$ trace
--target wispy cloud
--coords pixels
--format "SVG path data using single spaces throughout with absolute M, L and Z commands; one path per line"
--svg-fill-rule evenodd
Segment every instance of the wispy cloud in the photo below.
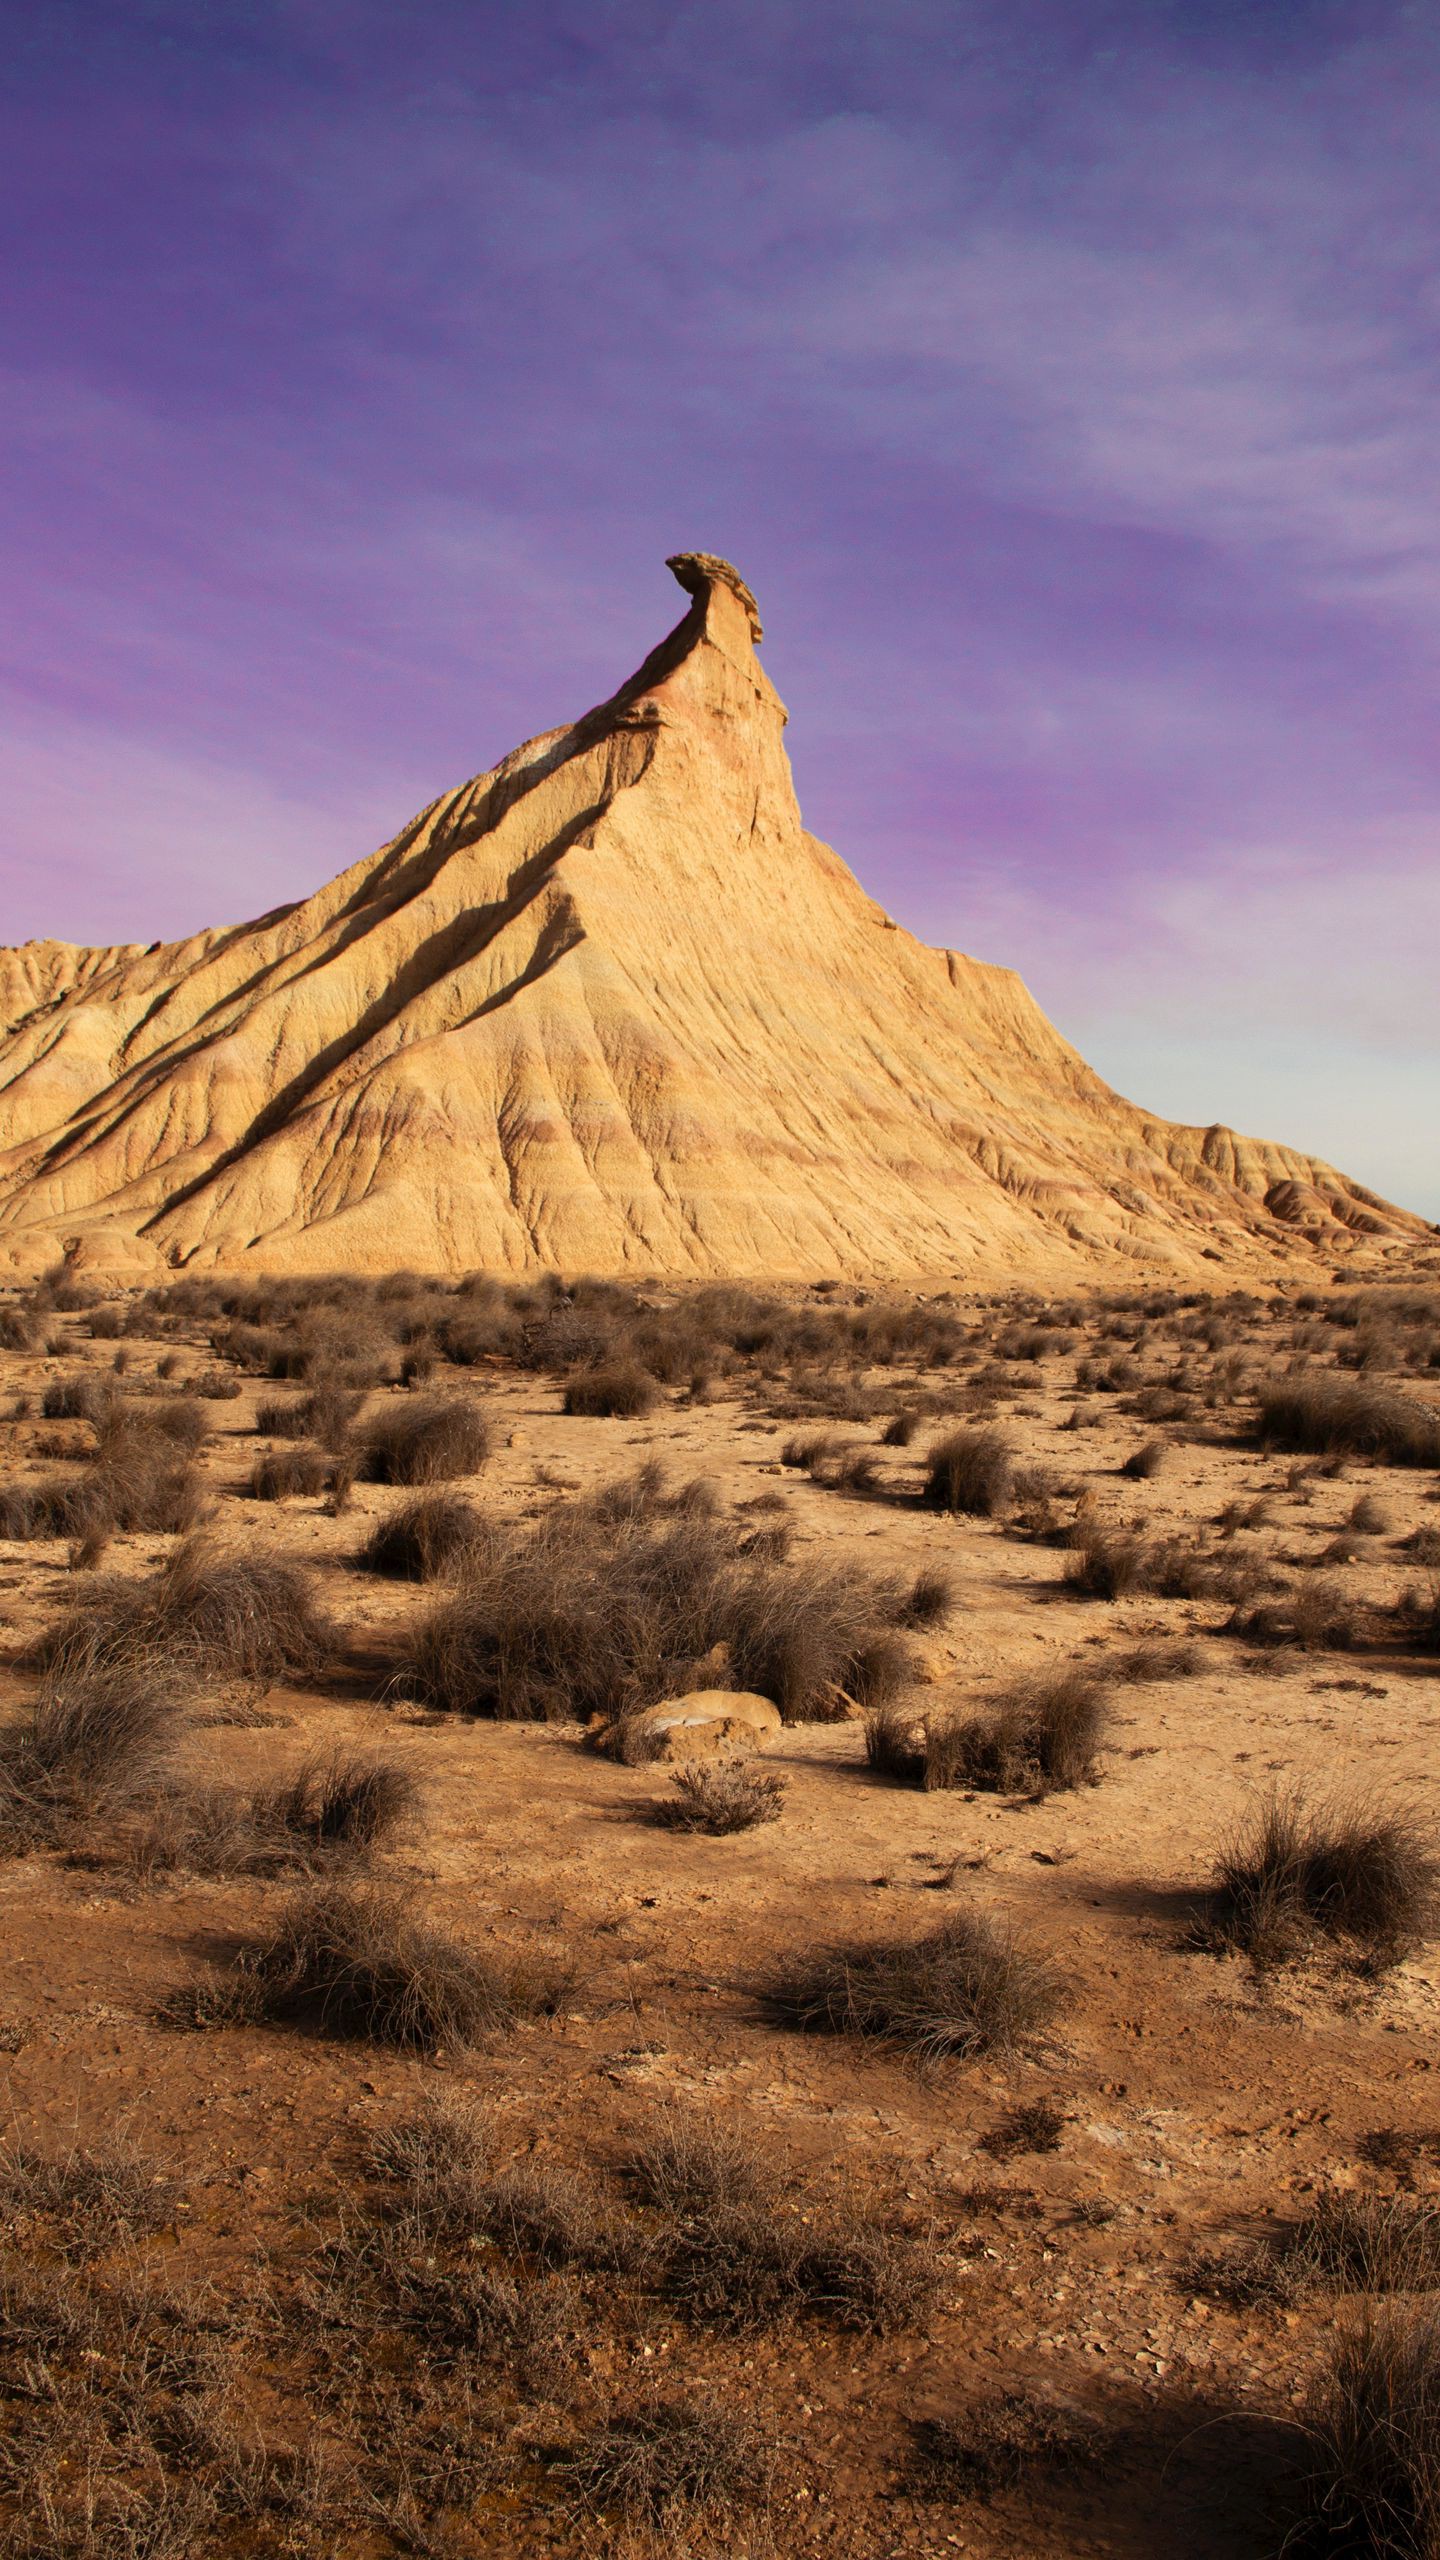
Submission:
M 1305 1140 L 1410 1197 L 1425 1185 L 1435 1013 L 1425 960 L 1440 817 L 1440 544 L 1432 456 L 1437 377 L 1433 155 L 1440 29 L 1381 0 L 1356 9 L 1075 8 L 1069 0 L 752 1 L 710 12 L 638 0 L 517 12 L 300 0 L 237 15 L 156 0 L 124 40 L 71 49 L 34 22 L 0 155 L 18 246 L 0 276 L 7 344 L 0 513 L 13 615 L 1 671 L 3 932 L 169 933 L 226 914 L 302 893 L 441 788 L 605 692 L 656 637 L 670 603 L 659 559 L 692 543 L 734 553 L 759 590 L 809 816 L 907 922 L 1025 967 L 1060 1022 L 1144 1100 Z

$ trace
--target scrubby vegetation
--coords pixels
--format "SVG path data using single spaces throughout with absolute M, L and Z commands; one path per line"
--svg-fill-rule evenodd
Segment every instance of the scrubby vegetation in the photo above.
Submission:
M 928 1789 L 963 1787 L 1043 1794 L 1078 1787 L 1093 1780 L 1108 1711 L 1108 1693 L 1101 1678 L 1081 1666 L 1070 1666 L 1023 1681 L 979 1718 L 953 1716 L 932 1722 L 927 1732 L 923 1778 Z
M 1015 1463 L 1010 1445 L 1003 1435 L 992 1429 L 966 1428 L 957 1430 L 934 1444 L 928 1453 L 922 1499 L 929 1508 L 994 1518 L 1008 1509 L 1014 1487 Z
M 355 1862 L 395 1835 L 413 1813 L 419 1796 L 413 1771 L 397 1758 L 367 1751 L 308 1757 L 286 1775 L 249 1787 L 174 1784 L 157 1789 L 144 1817 L 125 1842 L 133 1864 L 148 1871 L 182 1870 L 211 1875 L 271 1875 L 321 1872 L 328 1867 Z
M 1206 1924 L 1217 1943 L 1236 1946 L 1262 1965 L 1288 1961 L 1322 1938 L 1349 1942 L 1373 1969 L 1394 1965 L 1432 1934 L 1440 1907 L 1440 1853 L 1428 1825 L 1410 1810 L 1362 1796 L 1315 1806 L 1294 1792 L 1265 1800 L 1221 1852 Z
M 101 1648 L 76 1643 L 45 1676 L 33 1709 L 0 1732 L 0 1850 L 15 1854 L 59 1841 L 77 1824 L 122 1813 L 156 1789 L 182 1721 L 183 1698 L 174 1681 L 153 1660 L 116 1658 Z
M 1259 1396 L 1259 1431 L 1265 1445 L 1290 1451 L 1365 1456 L 1398 1466 L 1440 1466 L 1440 1409 L 1413 1396 L 1338 1379 L 1323 1372 L 1302 1373 L 1266 1384 Z
M 481 1408 L 467 1397 L 434 1397 L 390 1405 L 365 1425 L 361 1469 L 369 1480 L 411 1488 L 478 1474 L 490 1456 L 490 1432 Z
M 1199 2481 L 1213 2409 L 1261 2415 L 1328 2368 L 1304 2415 L 1293 2551 L 1422 2551 L 1440 2539 L 1419 2431 L 1433 2423 L 1415 2340 L 1440 2287 L 1436 2114 L 1424 2068 L 1430 1943 L 1440 1868 L 1423 1809 L 1440 1544 L 1430 1436 L 1440 1409 L 1440 1288 L 1222 1294 L 1144 1284 L 1061 1302 L 1024 1288 L 891 1299 L 880 1289 L 184 1275 L 146 1297 L 96 1298 L 60 1271 L 0 1307 L 4 1675 L 0 1824 L 17 1938 L 0 2023 L 17 2125 L 0 2150 L 1 2548 L 10 2560 L 457 2549 L 497 2536 L 518 2553 L 852 2547 L 858 2560 L 969 2528 L 960 2502 L 1005 2497 L 1004 2536 L 1046 2552 L 1093 2520 L 1056 2475 L 1103 2441 L 1071 2405 L 1093 2333 L 1126 2445 L 1107 2513 L 1121 2538 L 1211 2529 Z M 758 1688 L 795 1725 L 765 1761 L 641 1766 L 645 1708 L 689 1688 Z M 1248 1778 L 1328 1765 L 1396 1772 L 1395 1793 L 1253 1801 L 1180 1934 L 1156 1923 L 1188 1838 L 1196 1864 Z M 1013 2336 L 1053 2338 L 1055 2400 L 1016 2381 Z M 1289 1979 L 1190 1979 L 1197 1943 Z M 1214 2127 L 1236 2176 L 1208 2251 L 1187 2236 L 1215 2216 Z M 147 2145 L 170 2122 L 183 2128 L 192 2182 Z M 618 1439 L 672 1453 L 605 1482 Z M 557 1730 L 486 1734 L 457 1717 L 553 1719 Z
M 1308 2555 L 1353 2555 L 1355 2560 L 1427 2560 L 1440 2546 L 1440 2316 L 1430 2311 L 1384 2312 L 1338 2334 L 1303 2409 L 1304 2444 L 1297 2507 L 1286 2545 Z
M 423 2051 L 464 2046 L 489 2031 L 511 2025 L 535 2000 L 532 1988 L 418 1914 L 409 1896 L 394 1884 L 323 1882 L 299 1894 L 279 1916 L 270 1931 L 247 1949 L 218 1987 L 217 2022 L 269 2019 L 302 2023 L 328 2034 Z
M 775 1821 L 783 1809 L 786 1783 L 782 1777 L 755 1767 L 725 1761 L 691 1763 L 676 1769 L 672 1776 L 673 1796 L 654 1803 L 650 1816 L 661 1828 L 723 1836 Z
M 52 1629 L 39 1648 L 42 1659 L 61 1669 L 72 1662 L 168 1664 L 171 1676 L 255 1681 L 313 1672 L 335 1657 L 338 1639 L 322 1613 L 305 1570 L 270 1554 L 229 1550 L 204 1537 L 184 1540 L 153 1580 L 107 1584 Z
M 567 1381 L 562 1405 L 567 1415 L 635 1418 L 649 1413 L 659 1401 L 660 1390 L 656 1378 L 636 1363 L 610 1361 L 578 1372 Z
M 980 1911 L 956 1912 L 925 1935 L 828 1949 L 802 1957 L 776 1974 L 765 1991 L 769 2013 L 781 2022 L 801 2029 L 884 2040 L 929 2061 L 1008 2050 L 1046 2025 L 1060 1997 L 1060 1980 L 1046 1960 L 1018 1943 Z
M 611 1488 L 590 1501 L 555 1506 L 535 1531 L 498 1533 L 470 1562 L 463 1588 L 421 1627 L 409 1667 L 418 1696 L 450 1712 L 516 1718 L 618 1720 L 630 1709 L 700 1684 L 698 1665 L 720 1652 L 728 1685 L 771 1697 L 788 1721 L 832 1717 L 848 1699 L 870 1704 L 895 1691 L 907 1677 L 908 1657 L 897 1628 L 914 1595 L 831 1569 L 796 1568 L 746 1548 L 728 1525 L 651 1487 L 619 1501 Z
M 356 1559 L 369 1572 L 427 1583 L 456 1573 L 482 1550 L 486 1536 L 485 1523 L 473 1506 L 458 1496 L 431 1494 L 398 1506 L 377 1523 Z

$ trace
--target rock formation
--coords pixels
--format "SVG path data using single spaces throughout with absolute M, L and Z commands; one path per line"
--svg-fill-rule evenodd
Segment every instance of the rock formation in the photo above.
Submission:
M 693 601 L 680 623 L 611 700 L 436 801 L 386 846 L 301 903 L 175 944 L 86 949 L 49 941 L 0 952 L 0 1268 L 31 1272 L 60 1254 L 129 1277 L 190 1265 L 295 1270 L 418 1268 L 1001 1280 L 1008 1273 L 1260 1275 L 1398 1248 L 1430 1231 L 1318 1162 L 1282 1147 L 1155 1119 L 1112 1092 L 1050 1026 L 1014 973 L 914 941 L 801 824 L 782 738 L 786 713 L 757 658 L 755 600 L 729 565 L 702 553 L 669 563 Z

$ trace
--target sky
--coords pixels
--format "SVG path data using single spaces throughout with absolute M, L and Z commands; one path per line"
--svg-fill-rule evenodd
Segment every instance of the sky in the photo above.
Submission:
M 1429 0 L 317 0 L 0 0 L 0 940 L 147 941 L 250 915 L 315 888 L 442 790 L 609 694 L 681 611 L 664 555 L 703 548 L 733 559 L 758 595 L 805 818 L 912 931 L 1016 968 L 1102 1075 L 1156 1112 L 1287 1140 L 1440 1220 L 1440 438 L 1440 204 L 1435 183 L 1440 12 Z

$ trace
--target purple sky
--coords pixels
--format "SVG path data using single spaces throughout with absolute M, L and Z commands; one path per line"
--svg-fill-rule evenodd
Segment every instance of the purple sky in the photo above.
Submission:
M 0 0 L 0 422 L 5 621 L 0 653 L 0 938 L 152 939 L 303 895 L 449 785 L 607 693 L 679 613 L 663 554 L 704 547 L 732 557 L 758 592 L 807 820 L 913 930 L 1016 966 L 1101 1072 L 1151 1107 L 1289 1139 L 1440 1218 L 1440 549 L 1439 13 L 1375 0 L 369 0 Z

